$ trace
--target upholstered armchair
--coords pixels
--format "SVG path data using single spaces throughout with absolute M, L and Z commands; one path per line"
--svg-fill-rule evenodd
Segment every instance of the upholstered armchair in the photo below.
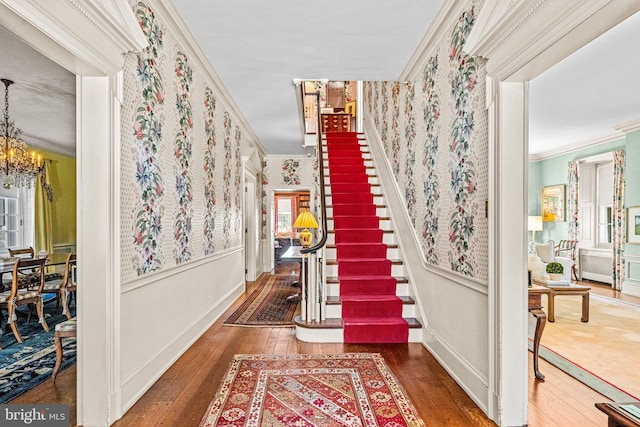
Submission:
M 535 279 L 536 278 L 544 277 L 548 278 L 548 274 L 544 271 L 547 264 L 553 261 L 560 262 L 563 266 L 562 280 L 571 280 L 571 274 L 574 262 L 571 258 L 560 256 L 556 256 L 555 247 L 555 242 L 551 240 L 545 243 L 535 243 L 535 248 L 534 253 L 529 253 L 528 267 L 531 272 L 531 277 Z

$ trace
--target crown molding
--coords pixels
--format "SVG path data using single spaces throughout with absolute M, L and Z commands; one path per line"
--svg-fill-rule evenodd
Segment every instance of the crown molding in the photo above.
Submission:
M 627 133 L 632 132 L 638 130 L 640 130 L 640 117 L 623 123 L 615 127 L 616 130 Z
M 123 68 L 123 53 L 143 49 L 147 42 L 128 3 L 124 0 L 103 1 L 77 0 L 56 1 L 54 8 L 49 0 L 0 0 L 0 24 L 21 39 L 29 42 L 32 47 L 47 57 L 52 59 L 73 73 L 87 76 L 115 74 Z
M 605 136 L 581 141 L 566 147 L 562 147 L 544 152 L 543 153 L 533 154 L 529 156 L 529 161 L 540 161 L 545 160 L 595 146 L 602 144 L 619 140 L 625 138 L 625 133 L 620 131 L 613 132 Z
M 452 31 L 451 25 L 464 10 L 467 6 L 466 2 L 457 0 L 445 0 L 416 49 L 400 74 L 398 78 L 398 82 L 409 82 L 411 76 L 420 71 L 416 67 L 424 65 L 424 58 L 439 48 L 441 39 Z
M 487 0 L 479 14 L 473 29 L 465 46 L 465 51 L 473 56 L 481 56 L 488 59 L 487 68 L 489 75 L 503 81 L 525 81 L 530 80 L 633 14 L 640 10 L 640 2 L 629 2 L 609 0 L 564 0 L 560 1 L 542 0 L 531 1 L 525 0 L 513 0 L 508 4 L 501 0 Z
M 613 127 L 614 131 L 604 136 L 583 140 L 569 146 L 547 151 L 542 153 L 529 155 L 529 161 L 540 161 L 566 154 L 605 143 L 616 141 L 625 138 L 626 134 L 640 129 L 640 117 L 625 122 Z

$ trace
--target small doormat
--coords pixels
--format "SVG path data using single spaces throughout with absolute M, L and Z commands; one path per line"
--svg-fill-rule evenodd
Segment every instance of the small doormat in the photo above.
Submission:
M 380 354 L 356 353 L 328 355 L 235 355 L 223 382 L 203 418 L 199 427 L 224 426 L 301 426 L 425 426 Z
M 299 299 L 293 296 L 300 292 L 300 286 L 293 286 L 297 276 L 286 275 L 268 275 L 264 277 L 256 288 L 236 311 L 224 321 L 223 325 L 254 327 L 294 327 L 294 317 L 299 314 Z

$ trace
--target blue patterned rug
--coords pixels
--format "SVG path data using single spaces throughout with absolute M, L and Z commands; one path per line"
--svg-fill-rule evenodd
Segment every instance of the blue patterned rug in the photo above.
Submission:
M 18 316 L 19 330 L 24 342 L 18 344 L 8 324 L 5 330 L 3 321 L 3 333 L 0 337 L 0 344 L 2 348 L 0 352 L 0 404 L 4 404 L 35 386 L 45 381 L 50 380 L 56 358 L 53 342 L 55 325 L 67 319 L 61 313 L 61 307 L 56 307 L 54 300 L 45 304 L 45 316 L 50 332 L 47 333 L 37 321 L 37 313 L 33 315 L 29 324 L 24 316 Z M 63 359 L 61 371 L 76 362 L 76 338 L 63 338 Z M 75 316 L 75 305 L 71 305 L 71 314 Z M 6 320 L 6 311 L 2 317 Z

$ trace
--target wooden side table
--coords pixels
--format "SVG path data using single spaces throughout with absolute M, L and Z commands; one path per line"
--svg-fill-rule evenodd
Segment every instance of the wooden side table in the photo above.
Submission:
M 633 405 L 640 408 L 640 402 L 620 403 L 596 403 L 595 406 L 601 411 L 608 415 L 608 427 L 627 427 L 640 426 L 640 418 L 636 417 L 630 413 L 621 408 L 620 405 Z
M 542 286 L 534 285 L 528 288 L 528 310 L 536 319 L 536 326 L 533 341 L 533 366 L 536 379 L 544 380 L 544 375 L 540 372 L 538 368 L 539 348 L 541 336 L 545 326 L 547 317 L 545 312 L 542 310 L 541 295 L 546 294 L 548 295 L 551 291 L 550 289 Z
M 555 296 L 572 295 L 578 295 L 582 297 L 582 309 L 581 322 L 589 322 L 589 295 L 590 287 L 576 284 L 574 284 L 559 286 L 549 285 L 537 279 L 533 279 L 534 284 L 546 287 L 551 291 L 548 294 L 548 322 L 555 322 Z

